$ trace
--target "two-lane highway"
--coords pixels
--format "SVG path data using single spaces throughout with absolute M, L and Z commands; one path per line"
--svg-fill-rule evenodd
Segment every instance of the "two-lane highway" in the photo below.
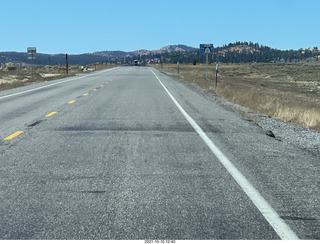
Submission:
M 122 67 L 89 75 L 34 85 L 0 93 L 0 239 L 7 239 L 190 239 L 319 239 L 319 155 L 314 155 L 265 135 L 260 127 L 173 79 L 153 69 L 145 67 Z M 7 137 L 19 131 L 23 132 L 7 139 Z
M 103 83 L 106 74 L 113 71 L 115 69 L 108 69 L 96 73 L 83 76 L 83 75 L 63 79 L 55 81 L 34 84 L 29 86 L 1 92 L 0 99 L 1 106 L 0 115 L 0 138 L 3 138 L 7 134 L 18 128 L 22 128 L 22 127 L 45 114 L 49 113 L 53 110 L 57 110 L 67 102 L 65 101 L 70 101 L 78 97 L 84 93 Z M 106 81 L 110 80 L 114 77 L 110 75 Z

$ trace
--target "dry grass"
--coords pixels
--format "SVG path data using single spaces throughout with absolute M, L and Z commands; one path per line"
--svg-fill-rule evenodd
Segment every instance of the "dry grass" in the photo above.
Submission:
M 209 91 L 224 97 L 230 101 L 249 108 L 255 112 L 277 118 L 295 125 L 320 131 L 320 65 L 316 64 L 303 63 L 291 64 L 274 64 L 257 63 L 253 64 L 219 64 L 218 85 L 217 90 L 214 86 L 215 74 L 215 64 L 209 65 L 209 80 L 206 79 L 206 69 L 205 65 L 179 65 L 179 78 L 182 80 L 195 83 Z M 155 65 L 155 67 L 162 71 L 177 73 L 177 65 L 169 64 Z
M 80 66 L 70 65 L 68 70 L 68 74 L 67 76 L 65 66 L 47 66 L 25 67 L 20 67 L 22 68 L 17 67 L 13 70 L 9 70 L 4 67 L 0 67 L 0 91 L 26 85 L 37 82 L 48 81 L 63 78 L 69 76 L 73 76 L 84 72 L 88 72 L 114 67 L 110 65 L 106 66 L 106 64 L 101 64 L 97 65 L 88 65 L 88 71 L 82 71 Z

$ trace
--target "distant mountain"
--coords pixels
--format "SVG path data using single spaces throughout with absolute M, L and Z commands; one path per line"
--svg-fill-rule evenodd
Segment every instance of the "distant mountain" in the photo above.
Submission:
M 202 63 L 206 62 L 205 54 L 199 53 L 199 48 L 190 47 L 185 45 L 180 44 L 178 45 L 169 45 L 156 50 L 149 50 L 143 49 L 130 52 L 120 51 L 104 51 L 75 55 L 68 55 L 69 64 L 80 65 L 95 63 L 97 62 L 101 63 L 112 62 L 110 63 L 132 64 L 135 59 L 139 59 L 143 64 L 165 62 L 174 63 L 178 62 L 183 63 Z M 320 52 L 318 47 L 295 50 L 284 50 L 274 49 L 257 43 L 247 42 L 237 42 L 219 47 L 214 47 L 214 53 L 209 55 L 209 62 L 238 63 L 263 62 L 298 62 L 302 61 L 311 62 L 320 62 Z M 65 65 L 65 54 L 45 54 L 37 53 L 34 64 L 39 65 Z M 0 52 L 0 64 L 11 62 L 22 64 L 33 64 L 28 58 L 26 52 Z
M 117 51 L 98 51 L 100 52 L 96 52 L 92 53 L 92 55 L 104 57 L 110 57 L 123 58 L 127 56 L 131 56 L 131 53 L 133 52 Z
M 157 50 L 149 50 L 143 49 L 130 52 L 118 51 L 103 51 L 91 53 L 94 55 L 108 57 L 114 57 L 119 58 L 132 57 L 142 55 L 146 55 L 159 54 L 175 52 L 183 52 L 196 51 L 199 49 L 192 47 L 191 47 L 184 45 L 181 44 L 177 45 L 169 45 L 161 48 Z
M 181 44 L 177 45 L 169 45 L 165 47 L 160 48 L 159 50 L 154 50 L 157 51 L 159 52 L 157 53 L 176 52 L 185 52 L 196 51 L 200 50 L 197 48 L 191 47 L 184 45 Z

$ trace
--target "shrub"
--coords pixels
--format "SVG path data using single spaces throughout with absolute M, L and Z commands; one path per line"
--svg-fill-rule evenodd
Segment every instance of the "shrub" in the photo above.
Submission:
M 14 64 L 12 63 L 6 63 L 5 65 L 5 69 L 8 70 L 15 70 L 16 68 Z

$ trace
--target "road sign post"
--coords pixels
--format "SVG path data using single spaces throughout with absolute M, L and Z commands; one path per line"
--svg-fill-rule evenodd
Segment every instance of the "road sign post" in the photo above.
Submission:
M 200 53 L 205 53 L 206 55 L 206 79 L 208 79 L 208 57 L 209 53 L 213 53 L 213 44 L 200 44 Z
M 32 80 L 33 82 L 34 74 L 34 61 L 36 58 L 36 47 L 28 47 L 27 49 L 28 59 L 31 60 L 32 60 Z
M 216 75 L 215 79 L 216 77 L 215 82 L 215 86 L 217 92 L 217 88 L 218 76 L 218 66 L 219 66 L 217 62 L 216 65 Z
M 28 47 L 27 49 L 28 59 L 33 60 L 37 59 L 36 58 L 36 47 Z
M 208 81 L 208 53 L 206 53 L 206 78 Z

